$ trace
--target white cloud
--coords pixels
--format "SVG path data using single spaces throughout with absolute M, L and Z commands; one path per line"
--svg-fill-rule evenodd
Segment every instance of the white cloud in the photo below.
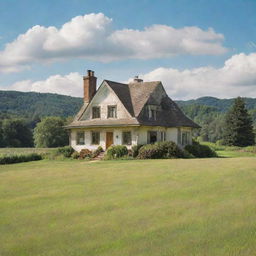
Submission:
M 25 92 L 31 91 L 47 93 L 56 93 L 60 94 L 73 96 L 82 97 L 83 93 L 83 82 L 82 77 L 79 73 L 75 72 L 71 73 L 68 73 L 70 74 L 63 76 L 59 75 L 55 75 L 51 76 L 45 80 L 37 81 L 34 82 L 30 80 L 26 80 L 20 81 L 15 83 L 10 86 L 2 88 L 2 89 L 9 90 L 26 91 Z
M 241 53 L 233 56 L 227 60 L 222 68 L 204 67 L 196 68 L 194 69 L 180 70 L 169 68 L 158 68 L 148 73 L 140 76 L 146 81 L 161 80 L 171 98 L 178 99 L 187 99 L 196 98 L 204 96 L 213 96 L 223 98 L 228 98 L 240 96 L 256 97 L 256 53 L 252 53 L 248 55 Z
M 153 25 L 142 30 L 125 29 L 121 30 L 113 30 L 111 25 L 112 20 L 101 13 L 97 14 L 91 14 L 74 17 L 72 20 L 62 25 L 60 29 L 53 26 L 49 27 L 45 27 L 37 25 L 31 28 L 25 33 L 20 35 L 12 42 L 6 44 L 4 50 L 0 52 L 0 71 L 5 72 L 11 72 L 26 68 L 33 63 L 38 62 L 47 62 L 70 58 L 84 58 L 103 62 L 124 59 L 139 59 L 164 58 L 179 54 L 202 55 L 200 54 L 215 55 L 222 54 L 228 50 L 222 46 L 224 36 L 215 32 L 211 27 L 207 30 L 203 30 L 197 27 L 186 27 L 178 29 L 164 25 Z
M 189 69 L 181 70 L 170 68 L 158 68 L 146 74 L 140 74 L 144 81 L 152 81 L 161 80 L 169 96 L 174 99 L 190 99 L 205 96 L 213 96 L 221 98 L 228 98 L 240 96 L 256 97 L 256 53 L 252 53 L 248 55 L 242 53 L 240 54 L 234 55 L 225 62 L 222 68 L 206 67 L 202 67 L 194 69 Z M 45 80 L 39 81 L 24 80 L 24 81 L 17 82 L 10 86 L 1 89 L 27 91 L 48 92 L 81 97 L 83 96 L 83 83 L 82 76 L 78 73 L 71 73 L 65 76 L 57 75 L 51 76 Z

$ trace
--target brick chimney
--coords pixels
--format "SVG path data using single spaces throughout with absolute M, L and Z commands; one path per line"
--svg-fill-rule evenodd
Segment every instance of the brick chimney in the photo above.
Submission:
M 94 75 L 94 71 L 90 70 L 87 70 L 87 76 L 85 76 L 83 77 L 84 85 L 84 102 L 89 104 L 95 94 L 96 92 L 96 83 L 97 79 Z

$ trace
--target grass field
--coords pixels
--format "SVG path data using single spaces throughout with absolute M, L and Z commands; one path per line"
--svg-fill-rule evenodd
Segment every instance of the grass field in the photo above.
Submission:
M 247 152 L 236 150 L 222 150 L 218 151 L 218 149 L 216 152 L 219 157 L 231 158 L 244 157 L 256 157 L 256 153 L 251 152 Z
M 3 155 L 22 154 L 36 153 L 40 154 L 43 153 L 49 153 L 54 151 L 55 150 L 57 149 L 53 148 L 0 148 L 0 156 Z
M 206 142 L 202 142 L 200 143 L 210 147 L 214 150 L 215 150 L 218 156 L 221 157 L 233 157 L 231 158 L 238 157 L 256 157 L 256 145 L 252 146 L 244 147 L 226 146 L 222 145 L 217 145 L 216 143 Z
M 6 256 L 79 256 L 103 256 L 107 255 L 116 256 L 136 255 L 215 256 L 230 255 L 252 256 L 256 254 L 256 158 L 246 158 L 183 159 L 169 160 L 114 161 L 88 162 L 71 160 L 63 161 L 42 161 L 0 166 L 0 256 Z

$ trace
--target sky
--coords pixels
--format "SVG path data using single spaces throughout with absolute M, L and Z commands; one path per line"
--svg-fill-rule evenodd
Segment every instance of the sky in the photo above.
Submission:
M 105 79 L 121 82 L 129 82 L 134 76 L 138 75 L 145 81 L 161 80 L 170 98 L 177 100 L 198 98 L 204 96 L 211 96 L 220 98 L 245 97 L 256 97 L 256 0 L 137 0 L 43 0 L 0 0 L 0 90 L 10 90 L 47 92 L 82 97 L 83 84 L 82 77 L 88 69 L 94 70 L 97 77 L 98 85 Z

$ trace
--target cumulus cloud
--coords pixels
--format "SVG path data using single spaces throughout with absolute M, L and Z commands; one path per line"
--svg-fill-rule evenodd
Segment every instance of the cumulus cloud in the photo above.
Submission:
M 240 53 L 228 59 L 221 68 L 215 68 L 210 66 L 191 69 L 180 70 L 171 68 L 158 68 L 148 73 L 139 75 L 146 81 L 152 81 L 161 80 L 169 96 L 174 99 L 190 99 L 205 96 L 213 96 L 221 98 L 228 98 L 240 96 L 249 97 L 256 97 L 256 53 L 252 53 L 248 55 Z M 26 80 L 17 82 L 10 86 L 1 89 L 27 91 L 48 92 L 74 96 L 82 97 L 83 93 L 83 83 L 82 76 L 78 73 L 71 73 L 65 76 L 57 75 L 51 76 L 45 80 L 37 81 Z
M 185 27 L 179 29 L 164 25 L 153 25 L 142 30 L 125 29 L 119 30 L 113 30 L 111 25 L 113 20 L 100 13 L 96 14 L 92 13 L 87 15 L 74 17 L 73 19 L 63 25 L 59 29 L 53 26 L 47 27 L 37 25 L 31 28 L 23 34 L 19 35 L 15 40 L 7 44 L 2 52 L 0 50 L 0 71 L 5 72 L 12 72 L 27 68 L 33 63 L 40 62 L 48 62 L 71 58 L 85 58 L 91 60 L 106 62 L 123 59 L 139 59 L 162 58 L 170 57 L 178 54 L 205 55 L 216 55 L 225 53 L 227 50 L 222 44 L 224 37 L 222 34 L 216 33 L 211 27 L 207 30 L 203 30 L 197 27 Z
M 163 82 L 168 94 L 175 99 L 187 99 L 196 98 L 204 96 L 213 96 L 223 98 L 228 98 L 240 96 L 256 97 L 256 53 L 252 53 L 248 55 L 242 53 L 240 54 L 234 55 L 226 61 L 222 68 L 207 67 L 203 67 L 192 69 L 181 70 L 170 68 L 158 68 L 146 74 L 141 75 L 144 80 L 147 81 L 159 80 Z
M 46 93 L 54 93 L 73 96 L 82 97 L 83 93 L 83 82 L 82 77 L 79 73 L 75 72 L 73 72 L 63 76 L 59 75 L 54 75 L 49 77 L 45 80 L 36 81 L 26 80 L 20 81 L 15 83 L 10 86 L 2 88 L 2 89 L 9 90 L 14 90 L 27 92 L 32 91 Z

